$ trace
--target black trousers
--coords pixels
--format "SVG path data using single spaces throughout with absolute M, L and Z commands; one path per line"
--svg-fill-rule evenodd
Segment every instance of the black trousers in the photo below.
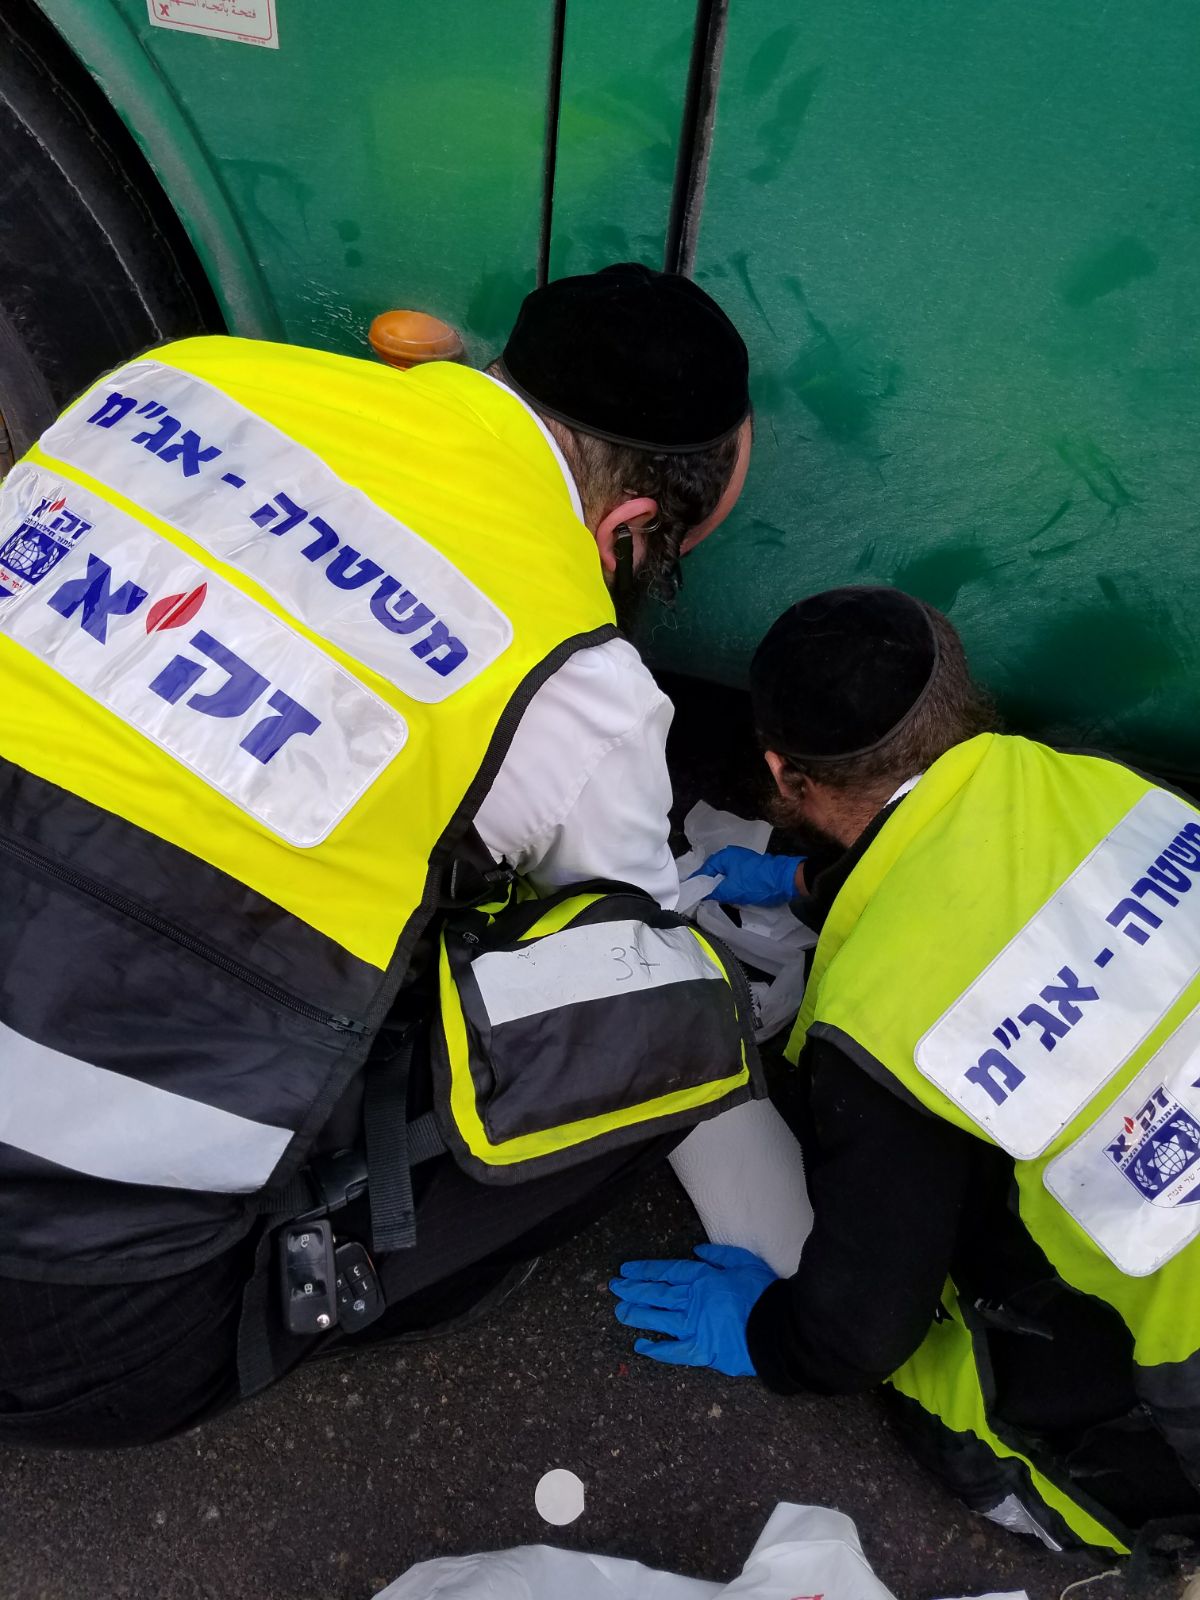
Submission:
M 157 1442 L 222 1412 L 238 1401 L 237 1344 L 243 1290 L 250 1273 L 256 1239 L 188 1274 L 151 1283 L 93 1286 L 55 1285 L 0 1279 L 0 1445 L 109 1448 Z M 418 1330 L 462 1313 L 514 1265 L 568 1240 L 605 1212 L 638 1177 L 667 1155 L 678 1139 L 666 1137 L 592 1160 L 566 1172 L 507 1187 L 482 1185 L 467 1177 L 445 1156 L 416 1172 L 417 1245 L 376 1261 L 388 1304 L 384 1318 L 351 1339 L 333 1333 L 318 1341 L 294 1341 L 282 1369 L 335 1349 L 347 1352 L 401 1332 Z M 335 1234 L 369 1243 L 369 1217 L 364 1203 L 335 1214 Z

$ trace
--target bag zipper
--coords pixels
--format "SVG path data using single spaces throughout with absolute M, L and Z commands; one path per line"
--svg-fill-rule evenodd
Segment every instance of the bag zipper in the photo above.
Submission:
M 123 895 L 7 836 L 0 835 L 0 850 L 58 882 L 84 894 L 186 950 L 270 1000 L 304 1019 L 324 1025 L 339 1033 L 362 1035 L 367 1031 L 365 1023 L 346 1015 L 333 1013 L 302 1000 L 286 989 L 225 954 L 210 944 Z

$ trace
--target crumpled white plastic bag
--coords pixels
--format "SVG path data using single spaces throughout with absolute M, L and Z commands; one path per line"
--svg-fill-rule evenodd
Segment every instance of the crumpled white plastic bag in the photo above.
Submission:
M 769 841 L 771 829 L 766 821 L 744 819 L 700 801 L 691 809 L 683 825 L 691 850 L 676 860 L 681 882 L 677 911 L 693 918 L 701 928 L 722 940 L 741 961 L 772 975 L 770 982 L 751 984 L 756 1010 L 756 1038 L 763 1040 L 782 1030 L 796 1015 L 803 997 L 807 952 L 817 943 L 817 934 L 798 920 L 787 906 L 739 908 L 740 926 L 723 906 L 705 898 L 720 880 L 718 876 L 691 877 L 709 856 L 729 844 L 762 852 Z
M 893 1600 L 890 1593 L 875 1576 L 863 1555 L 853 1520 L 834 1510 L 781 1503 L 774 1511 L 738 1577 L 729 1584 L 685 1578 L 645 1567 L 637 1562 L 537 1545 L 494 1553 L 439 1559 L 419 1564 L 380 1593 L 375 1600 L 565 1600 L 714 1600 Z M 987 1596 L 983 1600 L 1028 1600 L 1022 1592 Z

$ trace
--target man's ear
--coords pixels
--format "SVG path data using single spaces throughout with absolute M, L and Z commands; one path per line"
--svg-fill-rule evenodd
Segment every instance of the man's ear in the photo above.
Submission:
M 635 570 L 640 566 L 644 555 L 644 542 L 643 531 L 646 524 L 654 519 L 658 511 L 657 501 L 649 497 L 643 496 L 623 501 L 606 513 L 597 525 L 595 536 L 603 569 L 609 575 L 615 574 L 617 564 L 616 551 L 617 530 L 623 526 L 628 528 L 634 537 L 633 564 Z
M 785 799 L 797 799 L 801 797 L 807 780 L 791 771 L 785 757 L 771 750 L 766 750 L 764 756 L 778 791 Z

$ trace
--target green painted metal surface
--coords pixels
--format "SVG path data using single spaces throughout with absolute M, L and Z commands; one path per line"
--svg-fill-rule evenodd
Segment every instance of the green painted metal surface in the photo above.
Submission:
M 944 607 L 962 630 L 979 671 L 1020 726 L 1200 773 L 1200 629 L 1194 600 L 1200 353 L 1200 10 L 1176 0 L 1150 7 L 1000 0 L 965 7 L 950 0 L 810 0 L 797 8 L 730 3 L 695 271 L 736 317 L 751 343 L 759 432 L 746 501 L 726 529 L 691 559 L 681 607 L 646 635 L 660 664 L 738 682 L 760 632 L 791 599 L 833 582 L 894 581 Z M 388 305 L 417 304 L 460 326 L 477 361 L 495 352 L 538 261 L 554 0 L 328 7 L 281 0 L 279 52 L 151 29 L 143 0 L 40 0 L 138 136 L 192 234 L 234 330 L 359 351 L 371 315 Z M 660 261 L 670 212 L 695 7 L 692 0 L 568 0 L 550 262 L 554 274 L 588 269 L 620 256 Z
M 1200 614 L 1197 603 L 1200 454 L 1200 96 L 1200 12 L 1194 6 L 1097 6 L 1090 0 L 960 6 L 948 0 L 810 0 L 800 9 L 732 4 L 695 275 L 721 297 L 750 339 L 758 410 L 757 448 L 744 510 L 690 562 L 678 626 L 652 638 L 659 659 L 737 680 L 761 631 L 790 600 L 830 584 L 879 580 L 905 586 L 947 610 L 965 635 L 974 663 L 1016 722 L 1058 737 L 1116 747 L 1200 773 Z
M 393 5 L 384 0 L 357 0 L 353 6 L 279 5 L 279 51 L 153 28 L 143 0 L 41 0 L 43 8 L 95 74 L 142 144 L 196 243 L 233 329 L 361 353 L 371 317 L 387 307 L 411 304 L 445 317 L 463 331 L 474 357 L 487 357 L 502 340 L 517 304 L 534 281 L 538 249 L 552 14 L 552 0 L 458 0 L 452 5 Z
M 616 260 L 638 260 L 659 268 L 663 264 L 696 9 L 694 0 L 569 0 L 566 10 L 549 276 L 554 277 L 595 270 Z

